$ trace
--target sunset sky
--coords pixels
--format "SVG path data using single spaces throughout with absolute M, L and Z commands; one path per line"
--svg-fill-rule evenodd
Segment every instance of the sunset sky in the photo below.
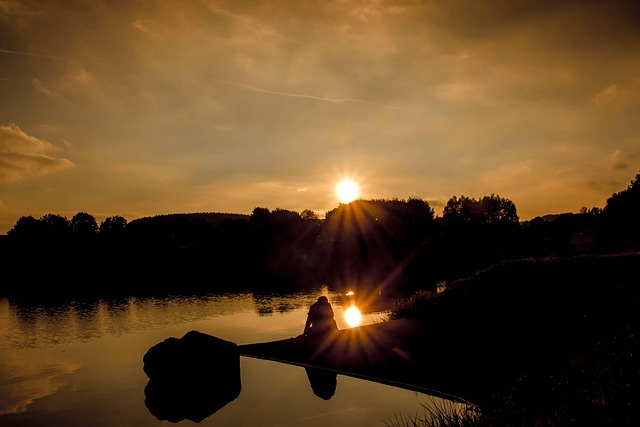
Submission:
M 116 214 L 130 221 L 141 216 L 186 212 L 250 213 L 255 208 L 326 211 L 339 205 L 334 189 L 340 178 L 349 177 L 359 183 L 362 198 L 423 198 L 440 214 L 450 196 L 478 197 L 494 194 L 513 200 L 523 221 L 547 213 L 576 212 L 582 207 L 603 207 L 612 193 L 624 190 L 640 169 L 640 5 L 639 1 L 454 1 L 390 1 L 0 0 L 0 234 L 7 232 L 22 215 L 91 213 L 99 221 Z

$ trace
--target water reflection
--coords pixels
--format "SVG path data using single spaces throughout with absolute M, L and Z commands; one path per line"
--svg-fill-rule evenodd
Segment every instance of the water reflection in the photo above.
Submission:
M 67 383 L 69 375 L 77 371 L 81 365 L 73 361 L 67 360 L 51 360 L 47 361 L 19 359 L 8 355 L 0 365 L 0 414 L 18 414 L 26 411 L 28 406 L 36 400 L 54 394 Z
M 313 296 L 308 293 L 299 293 L 295 294 L 253 294 L 253 298 L 258 315 L 263 316 L 270 316 L 276 313 L 283 314 L 304 308 L 306 301 Z
M 150 347 L 169 336 L 180 336 L 195 329 L 241 344 L 284 339 L 298 335 L 303 328 L 308 308 L 319 295 L 327 295 L 335 310 L 336 320 L 340 329 L 348 328 L 343 314 L 351 301 L 332 290 L 322 288 L 302 295 L 254 295 L 249 293 L 198 296 L 152 297 L 137 297 L 44 305 L 31 305 L 0 298 L 0 416 L 0 425 L 24 426 L 49 425 L 112 425 L 147 427 L 167 425 L 167 420 L 189 419 L 194 422 L 208 416 L 204 423 L 234 427 L 249 425 L 301 425 L 319 427 L 327 425 L 361 427 L 381 424 L 381 420 L 396 412 L 409 413 L 416 410 L 425 396 L 413 392 L 342 376 L 337 389 L 337 374 L 302 372 L 304 368 L 260 359 L 242 357 L 242 392 L 236 387 L 238 395 L 222 393 L 234 390 L 234 386 L 218 388 L 222 383 L 215 378 L 205 382 L 193 375 L 169 387 L 148 380 L 140 366 L 141 358 Z M 356 301 L 363 315 L 362 324 L 374 323 L 384 316 L 385 306 L 379 305 L 381 311 L 368 311 Z
M 340 329 L 376 322 L 382 320 L 390 305 L 389 301 L 362 295 L 344 295 L 323 287 L 315 291 L 286 294 L 256 294 L 250 293 L 201 295 L 197 296 L 137 297 L 88 301 L 73 301 L 55 304 L 39 305 L 10 302 L 6 299 L 0 299 L 0 317 L 5 319 L 0 326 L 0 338 L 13 347 L 26 348 L 36 348 L 42 345 L 54 345 L 69 342 L 85 342 L 106 336 L 115 336 L 152 329 L 162 329 L 172 325 L 237 316 L 236 323 L 249 326 L 247 322 L 253 322 L 252 327 L 257 331 L 261 330 L 260 318 L 276 318 L 290 314 L 301 317 L 300 331 L 303 327 L 306 311 L 319 295 L 326 295 L 336 310 L 336 320 Z M 350 307 L 356 307 L 362 319 L 358 322 L 359 314 Z M 345 313 L 349 309 L 348 318 Z
M 383 314 L 388 312 L 390 307 L 394 302 L 394 300 L 383 296 L 377 293 L 346 291 L 348 292 L 335 294 L 332 299 L 332 303 L 341 307 L 344 312 L 345 321 L 349 327 L 354 327 L 363 324 L 365 316 L 375 313 Z M 384 320 L 382 314 L 377 320 Z
M 145 405 L 151 414 L 159 420 L 164 420 L 176 423 L 186 419 L 198 423 L 209 417 L 237 398 L 242 391 L 240 367 L 240 348 L 234 343 L 193 329 L 180 338 L 169 337 L 149 348 L 143 358 L 143 369 L 149 380 L 144 390 L 145 398 Z M 313 394 L 323 400 L 328 401 L 336 394 L 338 373 L 333 370 L 312 366 L 303 366 Z M 277 383 L 278 389 L 285 394 L 295 393 L 295 389 L 288 390 L 283 384 Z M 276 383 L 271 382 L 262 385 L 264 390 L 273 390 Z
M 359 326 L 362 320 L 362 315 L 360 311 L 357 306 L 353 305 L 345 310 L 344 316 L 346 321 L 350 327 L 354 327 Z

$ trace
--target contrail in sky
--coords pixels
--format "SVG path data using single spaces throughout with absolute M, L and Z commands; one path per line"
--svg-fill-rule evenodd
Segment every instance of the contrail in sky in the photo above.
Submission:
M 23 52 L 13 51 L 5 49 L 0 49 L 0 53 L 3 53 L 23 56 L 27 56 L 43 58 L 48 59 L 77 62 L 83 62 L 78 60 L 60 57 L 46 55 L 40 54 Z
M 245 84 L 216 79 L 215 81 L 224 84 L 238 87 L 257 92 L 289 97 L 302 98 L 335 103 L 357 103 L 371 105 L 381 106 L 381 105 L 370 102 L 352 98 L 335 98 L 323 97 L 311 95 L 279 91 L 264 89 Z
M 0 76 L 0 80 L 2 81 L 6 81 L 20 83 L 28 83 L 28 82 L 21 80 L 14 79 L 3 77 Z
M 265 89 L 241 83 L 218 79 L 214 80 L 221 84 L 238 87 L 244 89 L 257 92 L 280 96 L 308 99 L 339 104 L 344 103 L 355 103 L 380 107 L 385 107 L 384 105 L 353 98 L 335 98 L 288 92 Z M 32 53 L 14 51 L 0 48 L 0 53 L 49 59 L 72 62 L 86 62 L 82 60 Z M 9 78 L 0 78 L 0 79 L 12 81 Z M 135 67 L 138 68 L 149 68 L 147 67 Z M 97 63 L 95 62 L 88 62 L 89 63 Z

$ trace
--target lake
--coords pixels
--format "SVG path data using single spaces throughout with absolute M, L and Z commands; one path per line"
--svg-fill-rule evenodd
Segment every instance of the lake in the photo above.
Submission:
M 251 293 L 217 294 L 202 296 L 136 297 L 86 302 L 68 302 L 47 306 L 18 304 L 0 298 L 0 426 L 167 426 L 175 423 L 155 417 L 145 403 L 145 389 L 148 379 L 143 370 L 142 358 L 149 348 L 169 337 L 182 337 L 187 331 L 196 330 L 239 344 L 246 344 L 294 337 L 301 333 L 309 306 L 321 295 L 326 295 L 333 306 L 339 329 L 382 321 L 386 318 L 391 302 L 376 298 L 359 301 L 355 296 L 342 295 L 323 287 L 313 291 L 282 295 L 258 295 Z M 338 374 L 334 395 L 327 399 L 316 396 L 310 386 L 309 378 L 303 367 L 241 356 L 240 360 L 241 392 L 236 398 L 196 425 L 208 426 L 389 426 L 396 420 L 425 414 L 424 407 L 456 410 L 456 403 L 425 394 Z M 195 425 L 194 421 L 182 420 L 178 425 Z

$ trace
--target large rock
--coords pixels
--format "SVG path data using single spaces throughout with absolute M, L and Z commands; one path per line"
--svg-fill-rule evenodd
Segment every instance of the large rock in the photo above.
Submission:
M 193 330 L 187 333 L 180 339 L 174 337 L 168 338 L 150 348 L 143 358 L 143 370 L 150 379 L 167 379 L 172 376 L 182 377 L 194 375 L 217 376 L 230 376 L 239 371 L 239 352 L 238 347 L 235 343 Z
M 145 389 L 145 403 L 150 412 L 158 419 L 176 422 L 188 419 L 194 422 L 199 422 L 216 412 L 237 397 L 241 390 L 240 363 L 240 355 L 238 347 L 235 343 L 196 331 L 190 331 L 180 339 L 171 337 L 151 347 L 143 357 L 143 370 L 150 379 Z

